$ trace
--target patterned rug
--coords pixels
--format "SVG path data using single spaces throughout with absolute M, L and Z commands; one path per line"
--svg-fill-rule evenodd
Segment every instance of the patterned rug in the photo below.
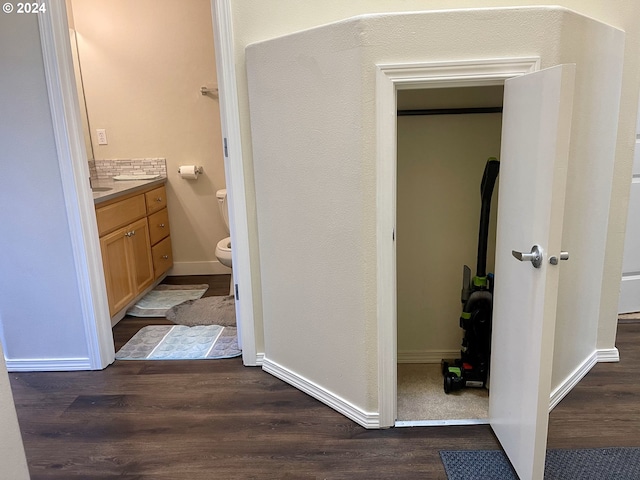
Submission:
M 167 311 L 176 305 L 189 301 L 201 298 L 210 286 L 206 284 L 194 285 L 176 285 L 160 284 L 153 290 L 146 295 L 127 311 L 127 315 L 139 317 L 165 317 Z
M 173 307 L 166 312 L 166 318 L 176 324 L 192 326 L 195 325 L 218 325 L 236 327 L 235 308 L 235 301 L 233 296 L 210 296 L 194 300 L 187 301 Z
M 120 360 L 189 360 L 230 358 L 240 356 L 241 352 L 237 342 L 237 329 L 233 327 L 225 327 L 218 325 L 194 326 L 174 325 L 151 325 L 143 328 L 134 335 L 116 354 L 115 359 Z
M 586 480 L 634 480 L 640 478 L 640 448 L 603 448 L 599 449 L 555 450 L 547 450 L 544 476 L 545 480 L 575 479 Z M 517 480 L 518 478 L 505 454 L 498 449 L 488 451 L 441 451 L 440 455 L 449 480 Z

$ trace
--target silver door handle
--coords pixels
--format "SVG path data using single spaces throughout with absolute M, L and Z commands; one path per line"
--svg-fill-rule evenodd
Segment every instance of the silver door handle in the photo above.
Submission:
M 559 264 L 558 263 L 558 257 L 554 256 L 551 256 L 549 259 L 550 264 L 555 265 Z M 561 252 L 560 256 L 560 260 L 568 260 L 569 258 L 569 252 Z
M 539 268 L 542 264 L 542 257 L 543 257 L 541 248 L 537 245 L 534 245 L 531 249 L 531 253 L 524 253 L 512 250 L 512 255 L 520 261 L 530 261 L 535 268 Z

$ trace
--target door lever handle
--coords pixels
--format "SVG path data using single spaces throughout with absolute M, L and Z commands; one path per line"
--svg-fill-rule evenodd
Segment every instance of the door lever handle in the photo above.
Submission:
M 512 250 L 512 255 L 520 261 L 530 261 L 535 268 L 539 268 L 542 264 L 542 259 L 543 257 L 541 248 L 537 245 L 534 245 L 531 249 L 531 253 L 525 253 Z

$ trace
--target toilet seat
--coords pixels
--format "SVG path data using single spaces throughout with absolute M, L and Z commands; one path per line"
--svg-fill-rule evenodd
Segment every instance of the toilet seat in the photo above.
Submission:
M 230 237 L 226 237 L 219 241 L 216 246 L 216 249 L 220 251 L 224 251 L 231 252 L 231 239 Z

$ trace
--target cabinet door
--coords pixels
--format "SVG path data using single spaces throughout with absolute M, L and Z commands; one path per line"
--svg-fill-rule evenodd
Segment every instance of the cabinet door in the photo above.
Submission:
M 133 284 L 137 294 L 151 285 L 154 279 L 153 266 L 147 218 L 143 218 L 127 227 L 131 261 L 130 266 Z
M 130 268 L 129 237 L 127 236 L 128 228 L 124 227 L 113 232 L 101 238 L 100 241 L 103 265 L 105 276 L 108 300 L 110 315 L 112 316 L 124 307 L 134 298 L 136 291 L 130 272 Z

